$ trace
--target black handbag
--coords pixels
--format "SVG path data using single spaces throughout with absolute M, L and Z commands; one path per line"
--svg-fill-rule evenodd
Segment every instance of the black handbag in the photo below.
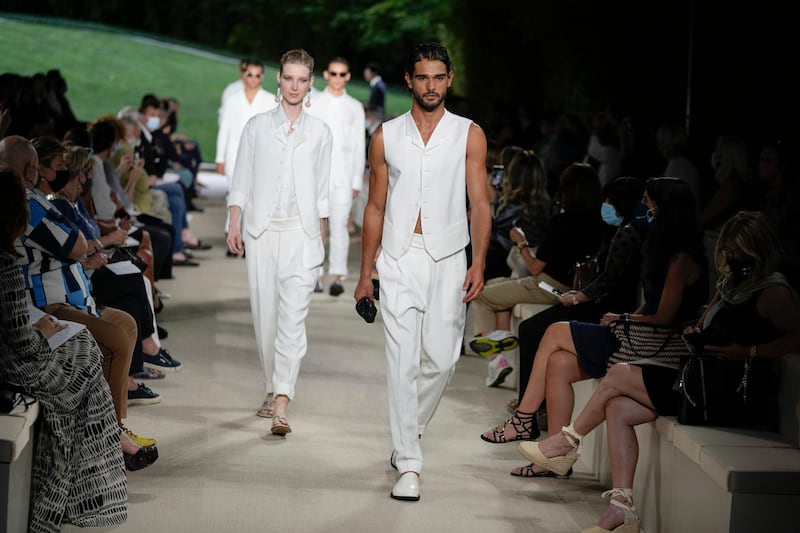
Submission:
M 24 401 L 24 398 L 17 388 L 0 382 L 0 413 L 10 413 L 18 405 Z
M 769 384 L 771 371 L 770 363 L 762 359 L 749 358 L 744 360 L 692 354 L 683 358 L 674 389 L 678 394 L 680 403 L 677 418 L 679 423 L 689 425 L 723 426 L 734 427 L 769 427 L 772 421 L 768 415 L 770 400 Z

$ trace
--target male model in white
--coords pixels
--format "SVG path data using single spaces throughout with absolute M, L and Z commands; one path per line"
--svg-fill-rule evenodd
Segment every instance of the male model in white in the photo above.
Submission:
M 438 43 L 425 43 L 416 47 L 405 66 L 405 80 L 413 95 L 411 111 L 382 124 L 371 139 L 369 153 L 369 197 L 364 213 L 360 278 L 354 295 L 357 301 L 363 297 L 373 300 L 372 268 L 376 252 L 381 248 L 376 264 L 380 279 L 380 298 L 386 345 L 390 428 L 393 446 L 391 462 L 401 475 L 390 493 L 393 499 L 416 501 L 420 498 L 419 478 L 423 465 L 420 439 L 435 411 L 459 359 L 465 323 L 466 303 L 479 297 L 484 287 L 483 274 L 491 224 L 489 201 L 487 197 L 485 163 L 487 148 L 485 133 L 474 122 L 446 111 L 443 101 L 454 76 L 447 50 Z M 472 264 L 467 270 L 465 249 L 472 237 Z M 467 216 L 467 194 L 471 210 L 469 222 Z
M 215 163 L 217 172 L 226 176 L 230 190 L 232 177 L 234 172 L 237 152 L 241 136 L 246 123 L 252 116 L 272 109 L 277 105 L 275 95 L 263 89 L 261 85 L 264 72 L 263 64 L 257 60 L 248 60 L 242 75 L 243 83 L 243 90 L 232 92 L 225 97 L 220 112 L 220 123 L 217 138 Z M 229 219 L 227 219 L 224 226 L 227 230 Z M 228 250 L 228 256 L 234 255 Z
M 324 261 L 323 235 L 328 211 L 329 178 L 332 140 L 330 130 L 324 121 L 305 112 L 303 103 L 313 82 L 313 59 L 305 50 L 290 50 L 283 55 L 278 76 L 280 105 L 268 112 L 257 114 L 247 122 L 242 135 L 228 200 L 230 215 L 227 244 L 230 251 L 240 256 L 246 253 L 252 312 L 259 358 L 264 375 L 265 399 L 256 413 L 261 417 L 272 417 L 272 434 L 285 435 L 291 431 L 287 418 L 289 401 L 293 398 L 301 361 L 307 351 L 306 319 L 319 267 Z
M 342 281 L 348 273 L 349 236 L 348 223 L 353 201 L 358 195 L 363 183 L 365 162 L 365 114 L 363 105 L 356 99 L 347 94 L 345 86 L 350 79 L 351 74 L 348 61 L 340 56 L 331 60 L 323 74 L 327 84 L 324 90 L 314 94 L 309 112 L 323 119 L 330 127 L 333 138 L 329 200 L 330 212 L 328 223 L 329 238 L 328 247 L 328 271 L 330 282 L 329 292 L 333 296 L 338 296 L 344 292 Z M 321 268 L 316 290 L 321 291 L 323 283 L 323 272 Z

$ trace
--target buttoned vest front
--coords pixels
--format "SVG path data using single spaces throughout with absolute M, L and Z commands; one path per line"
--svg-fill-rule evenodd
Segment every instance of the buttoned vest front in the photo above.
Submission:
M 466 149 L 468 133 L 472 121 L 445 111 L 428 142 L 424 144 L 410 112 L 382 124 L 385 157 L 388 167 L 388 188 L 381 245 L 384 251 L 395 258 L 399 258 L 409 249 L 418 214 L 421 220 L 422 232 L 426 250 L 437 261 L 463 249 L 469 241 L 466 207 Z

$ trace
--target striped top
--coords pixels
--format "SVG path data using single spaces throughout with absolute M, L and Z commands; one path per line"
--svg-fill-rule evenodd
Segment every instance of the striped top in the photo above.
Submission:
M 26 290 L 33 305 L 40 308 L 57 303 L 68 304 L 98 316 L 94 300 L 91 294 L 91 284 L 79 262 L 69 258 L 69 254 L 80 235 L 80 230 L 71 222 L 38 190 L 27 190 L 27 196 L 30 214 L 28 226 L 25 232 L 16 242 L 16 249 L 22 256 L 17 263 L 22 267 Z

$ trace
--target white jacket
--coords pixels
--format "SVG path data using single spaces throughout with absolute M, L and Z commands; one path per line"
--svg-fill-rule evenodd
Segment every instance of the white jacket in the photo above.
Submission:
M 245 126 L 240 143 L 228 198 L 228 206 L 239 206 L 243 211 L 243 230 L 257 238 L 267 229 L 274 213 L 281 187 L 281 177 L 286 167 L 284 163 L 286 140 L 286 135 L 281 127 L 287 120 L 281 105 L 270 111 L 254 115 Z M 304 258 L 307 267 L 321 262 L 324 257 L 324 249 L 320 232 L 320 219 L 329 217 L 329 187 L 332 138 L 329 127 L 317 117 L 302 112 L 295 122 L 295 148 L 291 155 L 297 206 L 302 225 L 308 238 L 319 242 L 313 256 Z

